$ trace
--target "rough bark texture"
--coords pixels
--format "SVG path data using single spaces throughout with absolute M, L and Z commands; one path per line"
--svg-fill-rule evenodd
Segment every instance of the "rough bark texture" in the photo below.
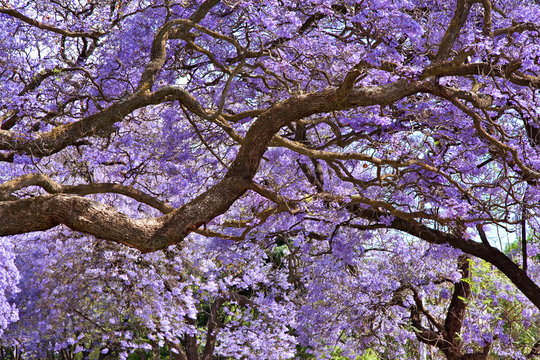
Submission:
M 413 291 L 416 306 L 411 307 L 411 323 L 416 332 L 416 336 L 419 341 L 431 346 L 437 347 L 445 356 L 447 360 L 486 360 L 489 353 L 490 344 L 486 345 L 481 352 L 464 353 L 462 347 L 462 343 L 459 337 L 465 316 L 467 305 L 466 301 L 470 298 L 471 294 L 470 283 L 467 281 L 470 275 L 470 258 L 464 255 L 459 257 L 458 262 L 458 267 L 462 275 L 462 279 L 454 284 L 453 294 L 447 310 L 444 325 L 437 323 L 423 307 L 422 300 L 414 290 Z M 425 327 L 422 321 L 424 315 L 428 320 L 428 325 L 437 329 L 431 330 Z
M 201 29 L 198 24 L 220 1 L 207 0 L 187 19 L 167 21 L 156 33 L 148 61 L 133 92 L 91 115 L 55 127 L 51 130 L 26 136 L 11 130 L 22 114 L 8 113 L 0 128 L 0 161 L 13 161 L 15 155 L 28 154 L 42 159 L 94 136 L 108 136 L 114 132 L 114 125 L 139 109 L 168 102 L 177 102 L 183 110 L 201 119 L 221 126 L 227 134 L 241 145 L 238 154 L 219 182 L 177 210 L 142 191 L 126 186 L 102 183 L 72 186 L 58 184 L 41 175 L 28 175 L 0 184 L 0 236 L 42 231 L 61 225 L 103 239 L 120 243 L 147 252 L 162 250 L 171 245 L 181 243 L 188 234 L 225 212 L 250 189 L 277 200 L 281 198 L 255 186 L 252 182 L 268 146 L 281 146 L 316 160 L 331 162 L 338 160 L 360 160 L 378 168 L 384 165 L 395 168 L 416 167 L 436 175 L 446 176 L 438 168 L 419 159 L 379 159 L 366 153 L 336 152 L 310 148 L 304 144 L 278 135 L 279 129 L 315 115 L 375 105 L 390 106 L 405 98 L 428 95 L 436 101 L 446 101 L 469 119 L 479 139 L 488 143 L 509 168 L 515 169 L 517 176 L 532 184 L 540 177 L 540 173 L 525 164 L 517 149 L 505 144 L 486 129 L 491 119 L 481 117 L 493 104 L 493 99 L 473 91 L 458 90 L 440 85 L 440 77 L 460 76 L 464 77 L 487 76 L 529 89 L 540 89 L 540 77 L 521 71 L 521 61 L 513 61 L 500 65 L 496 62 L 480 61 L 468 63 L 469 49 L 453 49 L 474 1 L 458 0 L 454 15 L 439 44 L 437 53 L 430 57 L 433 61 L 416 77 L 406 78 L 398 74 L 394 78 L 401 79 L 378 86 L 356 86 L 356 80 L 365 72 L 376 66 L 362 63 L 350 70 L 342 82 L 318 91 L 293 96 L 262 109 L 255 109 L 236 115 L 210 111 L 202 106 L 197 99 L 181 87 L 172 85 L 156 88 L 155 79 L 167 60 L 167 40 L 173 38 L 194 45 L 187 36 L 192 28 Z M 345 204 L 354 215 L 376 222 L 383 216 L 391 215 L 395 217 L 390 227 L 434 244 L 448 244 L 466 253 L 488 261 L 504 273 L 536 307 L 540 308 L 540 288 L 518 265 L 486 241 L 480 243 L 424 225 L 422 219 L 437 221 L 436 217 L 421 211 L 406 213 L 380 201 L 362 199 Z M 83 196 L 103 192 L 122 194 L 160 210 L 164 216 L 147 219 L 132 219 L 113 208 Z M 538 25 L 529 23 L 514 24 L 510 27 L 494 29 L 491 19 L 491 2 L 482 0 L 484 9 L 483 32 L 486 36 L 501 36 L 539 30 Z M 48 26 L 12 9 L 0 8 L 0 12 L 43 30 L 69 37 L 98 39 L 102 33 L 78 33 Z M 457 297 L 444 327 L 449 338 L 459 332 L 464 304 Z M 243 117 L 257 117 L 243 138 L 227 124 Z M 48 194 L 20 199 L 13 192 L 33 185 L 42 187 Z M 420 333 L 425 342 L 435 345 L 443 335 L 426 331 Z M 302 33 L 324 15 L 312 15 L 300 29 Z M 377 71 L 391 72 L 396 69 L 396 63 L 382 62 Z M 44 74 L 29 82 L 23 93 L 44 81 Z M 526 130 L 532 144 L 537 140 L 530 123 Z M 465 284 L 457 284 L 455 294 L 467 295 Z M 445 179 L 465 195 L 465 191 L 447 174 Z M 212 34 L 216 38 L 236 46 L 228 36 Z M 261 54 L 245 51 L 240 57 L 254 57 Z M 322 197 L 323 185 L 312 181 Z M 191 360 L 194 355 L 188 351 L 184 356 Z M 462 359 L 472 359 L 474 355 L 462 355 Z M 337 143 L 342 143 L 338 127 Z M 230 58 L 227 64 L 237 60 Z

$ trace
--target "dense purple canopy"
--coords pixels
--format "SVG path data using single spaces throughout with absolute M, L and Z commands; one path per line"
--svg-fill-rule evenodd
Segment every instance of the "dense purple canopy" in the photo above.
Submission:
M 331 354 L 354 358 L 368 348 L 385 358 L 411 356 L 431 349 L 446 359 L 486 359 L 491 354 L 520 358 L 540 352 L 539 324 L 540 182 L 540 5 L 531 0 L 313 0 L 297 1 L 141 0 L 73 1 L 0 0 L 0 260 L 0 335 L 6 348 L 21 346 L 39 357 L 47 351 L 98 351 L 125 356 L 128 351 L 167 348 L 180 360 L 209 359 L 218 355 L 239 359 L 279 359 L 312 355 L 322 358 Z

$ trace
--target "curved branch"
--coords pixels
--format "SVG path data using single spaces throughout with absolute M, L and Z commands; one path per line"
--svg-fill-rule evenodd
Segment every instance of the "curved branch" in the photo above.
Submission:
M 218 4 L 221 0 L 207 0 L 192 14 L 189 20 L 182 19 L 174 20 L 164 25 L 157 33 L 152 46 L 151 59 L 143 71 L 137 91 L 124 99 L 95 114 L 86 117 L 79 121 L 59 126 L 50 131 L 33 136 L 22 134 L 0 128 L 0 150 L 6 150 L 21 154 L 25 154 L 40 157 L 51 155 L 74 143 L 81 138 L 98 134 L 108 134 L 114 131 L 112 124 L 120 121 L 126 116 L 137 109 L 172 99 L 165 99 L 169 96 L 173 95 L 189 109 L 199 115 L 203 115 L 204 111 L 194 98 L 180 87 L 172 91 L 172 86 L 162 88 L 154 93 L 149 93 L 156 75 L 165 62 L 165 44 L 170 28 L 181 24 L 181 30 L 187 33 L 195 23 L 203 19 L 210 9 Z M 19 13 L 12 9 L 0 8 L 0 12 L 11 13 Z M 0 158 L 10 159 L 11 154 L 0 154 Z M 84 33 L 87 38 L 92 36 Z
M 518 23 L 506 28 L 500 28 L 493 31 L 493 36 L 507 35 L 515 33 L 519 33 L 527 31 L 538 31 L 540 30 L 540 26 L 534 23 L 527 22 L 529 23 Z
M 309 157 L 327 161 L 344 160 L 356 160 L 368 162 L 379 167 L 384 165 L 396 168 L 414 167 L 415 166 L 423 169 L 428 172 L 434 173 L 442 176 L 450 183 L 454 186 L 463 194 L 481 204 L 481 201 L 475 197 L 448 174 L 436 167 L 425 163 L 417 159 L 403 160 L 383 159 L 361 153 L 345 152 L 340 153 L 309 148 L 298 142 L 290 140 L 276 134 L 272 142 L 271 146 L 282 146 L 298 153 Z
M 175 211 L 162 228 L 151 239 L 152 244 L 162 244 L 156 250 L 180 242 L 192 229 L 208 222 L 225 211 L 252 186 L 252 180 L 258 168 L 263 155 L 280 128 L 290 123 L 315 114 L 328 112 L 360 106 L 379 105 L 392 103 L 401 98 L 417 93 L 423 88 L 423 84 L 404 80 L 400 80 L 387 85 L 358 88 L 353 90 L 346 99 L 339 103 L 336 102 L 338 88 L 331 88 L 314 93 L 295 96 L 274 105 L 258 117 L 246 134 L 241 147 L 225 176 L 219 183 L 187 204 Z
M 91 194 L 108 193 L 114 193 L 123 195 L 150 206 L 160 211 L 165 214 L 172 212 L 175 208 L 161 201 L 156 198 L 130 186 L 110 183 L 96 183 L 73 185 L 62 185 L 54 181 L 44 174 L 27 174 L 6 182 L 0 185 L 0 201 L 5 200 L 13 200 L 12 192 L 16 191 L 32 185 L 41 187 L 50 194 L 56 194 L 60 193 L 69 194 L 73 194 L 83 196 Z
M 9 150 L 17 153 L 40 157 L 51 155 L 75 143 L 82 138 L 97 135 L 102 136 L 113 132 L 115 123 L 122 121 L 124 117 L 136 110 L 149 105 L 155 105 L 167 101 L 177 100 L 189 110 L 198 115 L 205 115 L 204 110 L 194 97 L 182 88 L 173 86 L 165 86 L 152 93 L 144 92 L 137 92 L 95 114 L 90 115 L 76 122 L 58 126 L 51 131 L 40 133 L 32 137 L 9 130 L 0 130 L 0 150 Z
M 196 22 L 200 22 L 213 7 L 220 3 L 220 0 L 207 0 L 191 15 L 189 19 L 176 19 L 168 22 L 161 27 L 154 38 L 151 51 L 151 60 L 145 67 L 141 76 L 137 90 L 140 91 L 150 91 L 154 83 L 155 77 L 158 71 L 160 71 L 166 60 L 166 43 L 173 28 L 178 27 L 175 31 L 175 36 L 184 38 Z
M 513 163 L 523 172 L 523 176 L 530 180 L 540 178 L 540 172 L 537 171 L 525 165 L 521 159 L 520 159 L 518 151 L 510 146 L 500 141 L 485 130 L 482 125 L 482 119 L 480 115 L 463 104 L 458 98 L 458 96 L 455 91 L 446 87 L 436 85 L 433 89 L 433 94 L 441 97 L 449 101 L 465 114 L 472 118 L 474 127 L 479 136 L 485 139 L 488 143 L 505 152 L 510 153 Z
M 11 235 L 36 231 L 42 231 L 63 224 L 74 230 L 93 235 L 98 238 L 114 241 L 142 251 L 149 251 L 152 247 L 148 240 L 163 222 L 164 218 L 155 218 L 138 220 L 133 219 L 111 207 L 98 202 L 80 196 L 61 194 L 54 194 L 12 201 L 0 202 L 0 236 Z
M 404 97 L 417 93 L 424 88 L 422 83 L 400 80 L 393 83 L 379 86 L 357 88 L 352 90 L 347 98 L 337 104 L 337 88 L 329 88 L 318 92 L 296 96 L 274 105 L 261 114 L 247 132 L 237 155 L 223 179 L 205 192 L 173 212 L 156 219 L 133 220 L 109 207 L 85 198 L 66 195 L 52 195 L 14 201 L 0 202 L 0 235 L 9 235 L 49 229 L 62 223 L 78 231 L 82 231 L 100 238 L 119 242 L 146 252 L 164 249 L 171 245 L 180 243 L 188 234 L 228 210 L 234 202 L 253 186 L 252 180 L 263 156 L 271 141 L 280 128 L 290 123 L 315 114 L 361 106 L 390 104 Z M 128 100 L 124 107 L 129 108 L 147 102 L 176 99 L 180 97 L 183 104 L 191 111 L 204 112 L 196 100 L 180 88 L 174 87 L 166 87 L 152 94 L 138 94 L 139 98 Z M 101 114 L 99 120 L 106 123 L 111 120 Z M 115 114 L 110 108 L 103 112 Z M 88 222 L 88 217 L 97 220 Z M 111 222 L 107 222 L 107 216 L 111 217 Z M 117 224 L 111 229 L 111 223 Z
M 107 33 L 99 31 L 83 32 L 77 32 L 61 29 L 36 20 L 29 17 L 16 10 L 11 8 L 0 8 L 0 13 L 6 14 L 10 16 L 18 19 L 30 25 L 38 28 L 56 33 L 68 37 L 79 37 L 92 38 L 96 39 Z
M 423 301 L 418 292 L 417 289 L 410 285 L 406 287 L 408 288 L 412 291 L 413 295 L 413 299 L 415 303 L 415 308 L 413 309 L 424 315 L 428 319 L 429 323 L 433 325 L 441 334 L 444 334 L 444 330 L 443 325 L 426 310 L 423 304 Z
M 540 287 L 532 279 L 528 277 L 526 272 L 498 249 L 483 243 L 480 243 L 437 230 L 428 227 L 414 220 L 395 217 L 389 227 L 407 233 L 430 243 L 440 245 L 445 244 L 461 250 L 465 253 L 469 254 L 484 260 L 492 264 L 508 277 L 511 281 L 536 307 L 540 308 Z M 378 221 L 380 217 L 389 214 L 371 209 L 362 209 L 354 204 L 349 204 L 348 207 L 350 211 L 363 218 L 374 221 Z

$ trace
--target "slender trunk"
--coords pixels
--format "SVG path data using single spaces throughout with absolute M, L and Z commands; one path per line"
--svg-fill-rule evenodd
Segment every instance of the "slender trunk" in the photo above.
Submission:
M 194 336 L 186 334 L 184 338 L 185 350 L 186 355 L 188 360 L 199 360 L 198 351 L 198 347 L 197 340 L 196 336 Z M 196 325 L 196 320 L 188 318 L 187 322 L 195 327 Z

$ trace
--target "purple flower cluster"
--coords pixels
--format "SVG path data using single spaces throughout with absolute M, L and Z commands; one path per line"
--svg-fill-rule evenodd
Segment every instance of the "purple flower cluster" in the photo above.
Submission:
M 74 1 L 24 0 L 0 2 L 0 318 L 0 353 L 18 348 L 28 359 L 51 355 L 128 357 L 130 353 L 169 352 L 182 359 L 209 360 L 216 357 L 236 359 L 343 358 L 421 358 L 428 350 L 441 358 L 529 358 L 540 351 L 540 239 L 540 6 L 531 1 L 413 0 L 309 0 L 293 2 L 273 0 L 206 0 Z

